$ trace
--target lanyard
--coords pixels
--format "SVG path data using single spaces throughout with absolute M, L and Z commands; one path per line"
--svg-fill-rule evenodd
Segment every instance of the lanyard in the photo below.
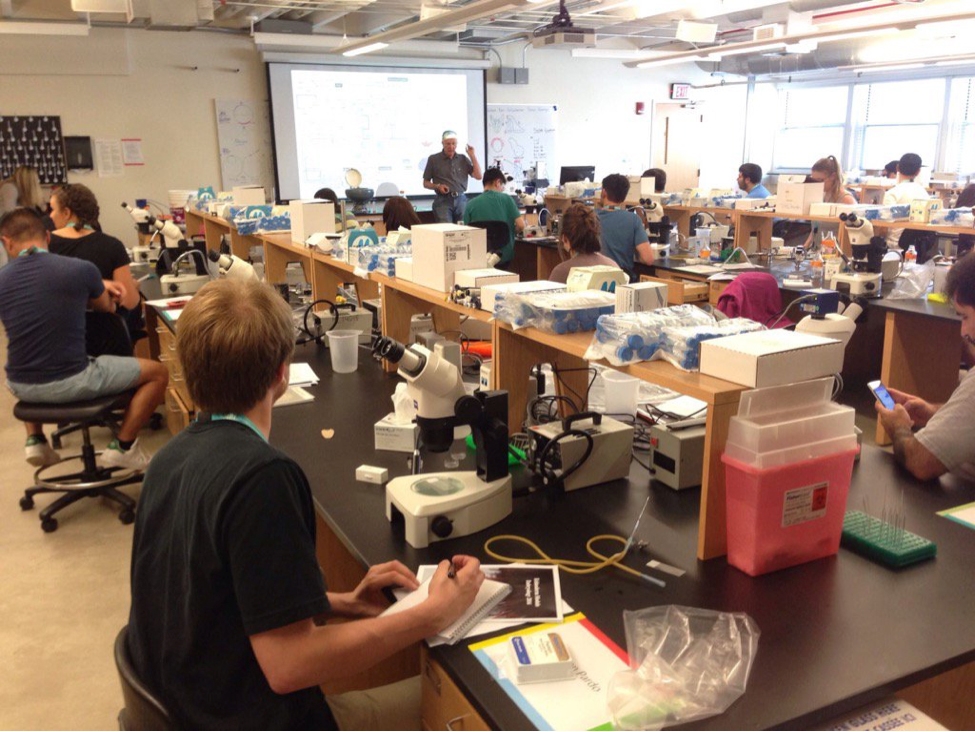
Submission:
M 47 250 L 43 248 L 35 246 L 32 246 L 28 248 L 23 250 L 18 253 L 18 257 L 29 256 L 38 253 L 47 253 Z
M 238 422 L 245 425 L 255 432 L 263 440 L 267 443 L 267 439 L 265 436 L 255 424 L 249 418 L 244 415 L 238 414 L 228 413 L 226 414 L 214 414 L 210 415 L 210 420 L 215 421 L 221 420 Z

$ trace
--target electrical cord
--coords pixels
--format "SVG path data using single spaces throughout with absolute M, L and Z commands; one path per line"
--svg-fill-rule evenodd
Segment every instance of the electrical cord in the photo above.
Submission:
M 565 403 L 571 408 L 571 413 L 576 414 L 580 411 L 578 406 L 571 398 L 564 395 L 546 395 L 534 398 L 527 405 L 526 423 L 528 427 L 539 424 L 546 424 L 561 419 L 558 413 L 558 404 Z M 545 407 L 543 412 L 542 405 Z
M 295 341 L 297 345 L 314 342 L 320 345 L 323 343 L 323 338 L 324 332 L 334 329 L 338 322 L 339 315 L 335 304 L 331 301 L 323 299 L 315 300 L 307 306 L 303 315 L 301 332 L 305 333 L 307 337 L 299 338 Z M 331 325 L 325 331 L 321 331 L 321 319 L 314 311 L 314 307 L 321 304 L 328 304 L 333 319 Z M 309 325 L 309 315 L 311 315 L 314 322 L 316 333 L 312 333 L 312 329 Z
M 588 432 L 576 429 L 567 429 L 553 437 L 540 452 L 536 464 L 536 474 L 541 477 L 545 488 L 553 495 L 563 495 L 565 491 L 565 484 L 568 478 L 583 466 L 592 453 L 594 446 L 594 440 Z M 556 468 L 547 466 L 546 460 L 549 454 L 559 442 L 569 437 L 580 437 L 586 439 L 586 447 L 584 452 L 577 461 L 568 467 L 562 466 L 562 474 L 556 474 Z

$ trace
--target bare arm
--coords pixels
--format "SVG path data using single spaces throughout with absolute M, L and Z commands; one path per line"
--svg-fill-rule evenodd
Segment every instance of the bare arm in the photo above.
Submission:
M 469 144 L 466 147 L 466 151 L 472 163 L 473 169 L 470 175 L 474 180 L 482 180 L 482 171 L 473 146 Z
M 524 216 L 520 216 L 515 219 L 514 223 L 516 232 L 520 233 L 523 232 L 526 226 Z
M 899 428 L 893 435 L 893 450 L 895 459 L 917 478 L 924 481 L 935 479 L 947 472 L 947 468 L 926 448 L 915 437 L 910 429 Z
M 438 184 L 430 180 L 424 180 L 423 184 L 425 188 L 445 195 L 445 194 L 449 193 L 449 187 L 445 184 Z
M 140 299 L 139 288 L 132 274 L 130 266 L 126 264 L 113 270 L 112 280 L 122 286 L 123 292 L 119 301 L 120 305 L 128 310 L 133 310 L 139 305 Z
M 115 302 L 112 299 L 109 289 L 107 287 L 99 297 L 90 299 L 88 303 L 89 308 L 97 312 L 115 312 L 116 306 Z
M 284 694 L 355 674 L 371 667 L 393 654 L 445 628 L 463 613 L 472 602 L 483 579 L 478 560 L 468 557 L 455 557 L 456 578 L 447 578 L 447 562 L 442 562 L 431 582 L 429 597 L 423 603 L 399 613 L 344 623 L 316 626 L 311 618 L 249 637 L 259 665 L 275 693 Z
M 653 253 L 651 245 L 646 241 L 636 245 L 636 252 L 640 262 L 646 265 L 653 265 Z

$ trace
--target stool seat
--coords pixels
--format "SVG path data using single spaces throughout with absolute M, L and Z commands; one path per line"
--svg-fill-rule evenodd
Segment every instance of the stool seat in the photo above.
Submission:
M 56 404 L 18 401 L 14 407 L 14 415 L 19 421 L 49 424 L 54 423 L 77 422 L 89 422 L 97 419 L 106 411 L 112 411 L 124 408 L 130 400 L 134 392 L 128 391 L 118 394 L 101 396 L 87 400 Z

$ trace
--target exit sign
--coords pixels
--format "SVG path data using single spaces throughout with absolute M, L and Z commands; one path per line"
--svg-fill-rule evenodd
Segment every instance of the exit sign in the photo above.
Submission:
M 675 100 L 686 100 L 690 98 L 691 85 L 686 83 L 672 83 L 670 86 L 670 99 Z

